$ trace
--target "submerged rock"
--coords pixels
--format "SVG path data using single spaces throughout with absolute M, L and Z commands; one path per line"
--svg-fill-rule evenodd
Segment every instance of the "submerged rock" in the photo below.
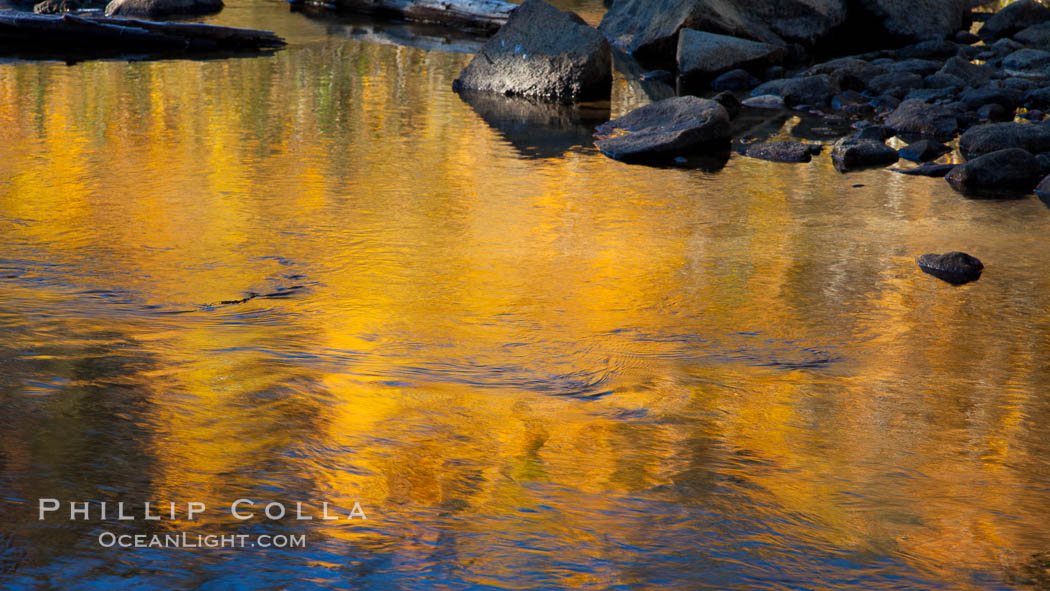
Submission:
M 105 16 L 136 17 L 154 19 L 175 16 L 205 15 L 220 12 L 224 7 L 222 0 L 114 0 L 107 5 L 105 12 Z
M 776 162 L 797 163 L 811 162 L 812 156 L 821 153 L 822 146 L 818 144 L 807 144 L 798 142 L 782 141 L 773 141 L 769 142 L 761 142 L 748 145 L 745 151 L 745 155 L 753 158 Z
M 730 118 L 725 108 L 715 101 L 691 96 L 685 96 L 666 99 L 638 108 L 623 116 L 598 126 L 595 135 L 597 148 L 608 157 L 627 162 L 638 162 L 663 159 L 694 150 L 709 144 L 726 144 L 730 135 Z
M 686 85 L 705 83 L 715 76 L 734 69 L 748 69 L 761 68 L 780 63 L 786 54 L 784 49 L 777 46 L 744 39 L 683 28 L 680 33 L 677 51 L 677 61 L 680 75 Z
M 609 44 L 601 34 L 572 12 L 560 10 L 541 0 L 527 0 L 512 12 L 508 22 L 490 39 L 461 72 L 452 85 L 455 90 L 480 90 L 568 104 L 588 100 L 602 100 L 610 98 L 612 81 L 612 58 Z
M 944 177 L 952 170 L 958 166 L 955 164 L 927 164 L 913 168 L 905 169 L 895 168 L 889 170 L 902 174 L 914 176 L 922 176 L 938 178 Z
M 995 196 L 1000 193 L 1029 193 L 1043 176 L 1039 160 L 1027 151 L 1017 148 L 1010 148 L 983 155 L 955 168 L 947 174 L 946 179 L 953 188 L 962 193 L 967 194 Z
M 962 284 L 974 281 L 980 278 L 984 267 L 983 263 L 978 259 L 968 254 L 956 251 L 943 254 L 925 254 L 918 258 L 917 263 L 922 271 L 933 276 L 953 284 Z
M 897 151 L 884 143 L 873 140 L 860 139 L 855 137 L 845 137 L 834 143 L 832 150 L 832 157 L 834 165 L 841 172 L 845 172 L 866 167 L 887 165 L 897 162 L 899 158 Z
M 959 140 L 959 148 L 966 157 L 978 156 L 1010 148 L 1019 148 L 1034 154 L 1050 151 L 1050 129 L 1041 125 L 1008 122 L 979 125 L 971 128 L 962 135 Z

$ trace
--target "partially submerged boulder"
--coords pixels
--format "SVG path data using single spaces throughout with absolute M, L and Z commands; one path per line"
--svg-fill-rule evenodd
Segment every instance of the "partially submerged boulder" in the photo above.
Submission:
M 945 178 L 953 188 L 962 193 L 967 194 L 992 196 L 1001 193 L 1030 193 L 1043 176 L 1038 159 L 1030 153 L 1020 148 L 1010 148 L 983 155 L 953 169 Z
M 918 99 L 904 100 L 886 119 L 885 125 L 899 135 L 945 139 L 950 139 L 958 127 L 958 122 L 953 112 L 948 108 L 944 106 L 926 103 Z
M 833 164 L 841 173 L 861 168 L 887 165 L 897 162 L 899 158 L 897 151 L 882 142 L 854 137 L 844 137 L 833 144 L 832 153 Z
M 898 151 L 901 158 L 917 162 L 925 162 L 933 160 L 952 150 L 943 144 L 928 139 L 924 139 L 911 143 Z
M 135 17 L 157 19 L 178 16 L 205 15 L 220 12 L 224 7 L 223 0 L 114 0 L 107 5 L 105 12 L 105 16 Z
M 790 163 L 799 163 L 810 162 L 813 155 L 819 154 L 823 147 L 819 144 L 807 144 L 799 142 L 783 141 L 771 141 L 754 143 L 747 146 L 744 154 L 749 157 L 768 161 Z
M 726 36 L 684 28 L 680 31 L 677 53 L 678 69 L 684 85 L 692 86 L 709 81 L 720 74 L 736 69 L 752 70 L 780 63 L 787 53 L 782 47 L 735 37 Z
M 626 115 L 598 126 L 595 133 L 597 148 L 608 157 L 627 162 L 657 161 L 702 148 L 708 145 L 726 145 L 730 136 L 730 117 L 722 105 L 714 101 L 691 96 L 684 96 L 665 99 L 636 109 Z
M 959 140 L 959 146 L 964 155 L 968 157 L 978 156 L 1010 148 L 1019 148 L 1034 154 L 1050 151 L 1050 129 L 1041 125 L 1010 122 L 979 125 L 971 128 L 962 135 Z
M 926 273 L 953 284 L 962 284 L 974 281 L 980 278 L 984 265 L 980 260 L 968 254 L 956 251 L 943 254 L 924 254 L 916 261 L 922 271 Z
M 453 90 L 480 90 L 567 104 L 583 101 L 608 99 L 611 93 L 612 77 L 612 58 L 609 44 L 599 32 L 586 24 L 579 16 L 569 11 L 562 11 L 541 0 L 527 0 L 513 11 L 506 25 L 490 38 L 453 83 Z

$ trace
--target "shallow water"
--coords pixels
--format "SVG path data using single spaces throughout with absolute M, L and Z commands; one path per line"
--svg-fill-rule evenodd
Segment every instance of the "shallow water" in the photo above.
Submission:
M 372 589 L 1006 589 L 1050 581 L 1036 553 L 1050 550 L 1050 314 L 1050 212 L 1039 200 L 987 201 L 963 199 L 939 179 L 909 178 L 882 169 L 840 176 L 826 154 L 803 166 L 732 158 L 717 172 L 629 166 L 604 158 L 588 144 L 589 119 L 459 98 L 449 86 L 470 55 L 433 49 L 443 33 L 408 31 L 423 49 L 395 44 L 406 29 L 291 13 L 285 3 L 234 1 L 211 22 L 276 30 L 292 44 L 271 57 L 204 61 L 17 63 L 0 66 L 0 567 L 3 588 Z M 102 532 L 305 533 L 306 549 L 105 549 L 98 544 Z M 197 522 L 36 519 L 38 500 L 206 503 L 211 510 Z M 367 521 L 234 520 L 221 509 L 239 498 L 364 509 Z M 980 282 L 956 288 L 917 271 L 915 256 L 964 249 L 988 266 Z M 641 99 L 621 80 L 611 107 L 615 114 Z M 592 23 L 601 18 L 600 2 L 579 6 Z M 468 48 L 478 40 L 454 36 L 447 49 Z

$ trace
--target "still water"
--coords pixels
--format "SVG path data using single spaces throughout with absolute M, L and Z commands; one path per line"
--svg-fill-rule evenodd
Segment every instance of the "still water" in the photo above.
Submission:
M 880 170 L 840 176 L 825 155 L 804 166 L 732 158 L 718 171 L 633 167 L 604 158 L 588 144 L 589 125 L 571 116 L 458 98 L 450 86 L 476 40 L 303 15 L 278 2 L 234 0 L 211 22 L 276 30 L 291 46 L 269 57 L 203 61 L 13 62 L 0 66 L 0 585 L 6 589 L 1021 589 L 1048 584 L 1050 531 L 1050 210 L 1034 197 L 1012 201 L 967 200 L 938 179 L 911 178 Z M 305 549 L 101 548 L 100 533 L 305 534 Z M 233 520 L 222 508 L 239 498 L 365 510 L 366 521 Z M 916 255 L 962 249 L 985 260 L 986 275 L 974 284 L 956 288 L 917 271 Z M 137 521 L 36 519 L 39 498 L 134 504 Z M 176 520 L 142 521 L 141 502 L 180 503 Z M 611 106 L 614 115 L 643 99 L 620 79 Z M 210 512 L 189 523 L 183 506 L 206 502 Z M 773 127 L 789 136 L 806 125 L 785 117 Z M 570 4 L 597 23 L 601 3 Z

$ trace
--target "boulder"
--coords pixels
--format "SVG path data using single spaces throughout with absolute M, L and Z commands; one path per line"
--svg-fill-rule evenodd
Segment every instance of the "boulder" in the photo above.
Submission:
M 1015 90 L 1004 88 L 982 87 L 983 88 L 970 89 L 963 92 L 960 96 L 960 101 L 966 110 L 976 110 L 985 105 L 990 104 L 997 104 L 1003 107 L 1004 110 L 1012 111 L 1016 110 L 1021 97 L 1021 93 Z
M 943 74 L 951 74 L 963 80 L 968 86 L 975 87 L 979 87 L 985 85 L 996 74 L 991 67 L 975 65 L 964 59 L 959 57 L 953 57 L 948 59 L 938 73 Z
M 696 150 L 706 145 L 725 144 L 730 137 L 730 117 L 722 105 L 714 101 L 691 96 L 664 99 L 636 109 L 623 116 L 600 125 L 596 129 L 596 146 L 602 153 L 611 158 L 627 162 L 639 162 L 665 159 L 679 154 Z
M 1033 46 L 1044 47 L 1050 46 L 1050 22 L 1044 22 L 1038 24 L 1032 25 L 1025 28 L 1019 32 L 1013 35 L 1013 39 L 1021 43 Z
M 984 265 L 980 260 L 968 254 L 960 252 L 951 252 L 944 254 L 925 254 L 917 259 L 917 263 L 921 270 L 926 273 L 953 284 L 962 284 L 974 281 L 980 278 Z
M 896 150 L 879 141 L 861 139 L 854 137 L 844 137 L 834 143 L 832 150 L 832 158 L 835 166 L 841 173 L 865 167 L 886 165 L 897 162 L 899 158 Z
M 822 146 L 818 144 L 807 144 L 798 142 L 782 141 L 772 141 L 770 142 L 761 142 L 748 145 L 744 153 L 748 157 L 776 162 L 801 163 L 811 161 L 813 155 L 821 153 Z
M 1050 87 L 1039 87 L 1026 91 L 1021 97 L 1020 101 L 1027 109 L 1050 109 Z
M 619 0 L 614 2 L 605 15 L 599 28 L 613 44 L 643 60 L 660 63 L 670 62 L 674 57 L 679 31 L 685 27 L 754 40 L 785 47 L 791 42 L 812 45 L 846 21 L 846 4 L 841 0 L 745 0 L 736 2 L 701 0 Z
M 978 31 L 978 35 L 987 42 L 1001 38 L 1011 36 L 1034 24 L 1050 21 L 1050 8 L 1034 0 L 1020 0 L 1007 5 L 986 21 Z
M 886 119 L 885 125 L 899 135 L 945 139 L 950 139 L 959 126 L 954 112 L 945 106 L 926 103 L 917 99 L 903 101 Z
M 925 41 L 902 48 L 897 51 L 897 56 L 901 59 L 923 59 L 936 58 L 945 59 L 959 54 L 960 50 L 959 45 L 951 41 L 942 38 L 935 40 Z
M 726 110 L 731 119 L 735 119 L 742 109 L 742 105 L 739 99 L 730 91 L 723 91 L 711 97 L 712 100 L 722 105 Z
M 964 133 L 959 140 L 959 148 L 966 157 L 978 156 L 1010 148 L 1019 148 L 1034 154 L 1042 152 L 1050 151 L 1050 129 L 1041 125 L 1010 122 L 984 124 L 973 127 Z
M 868 89 L 869 82 L 874 78 L 887 73 L 885 68 L 857 58 L 845 57 L 814 65 L 804 72 L 804 76 L 829 75 L 833 84 L 844 90 L 851 90 L 864 91 Z
M 781 47 L 740 38 L 698 31 L 684 27 L 680 32 L 677 53 L 678 69 L 684 83 L 689 86 L 701 83 L 706 83 L 716 76 L 734 69 L 749 69 L 764 68 L 781 62 L 787 52 Z
M 1009 192 L 1029 193 L 1042 177 L 1040 164 L 1037 158 L 1030 153 L 1020 148 L 1009 148 L 986 154 L 954 168 L 945 178 L 954 189 L 965 194 L 975 194 Z
M 752 89 L 761 82 L 745 70 L 741 69 L 736 69 L 725 73 L 715 78 L 710 84 L 711 88 L 718 91 L 744 91 Z
M 897 97 L 901 97 L 911 90 L 924 87 L 924 80 L 921 75 L 914 73 L 896 72 L 892 72 L 873 78 L 869 83 L 870 90 L 875 94 L 889 94 Z
M 1011 53 L 1002 60 L 1002 67 L 1015 71 L 1038 71 L 1050 64 L 1050 52 L 1037 49 L 1024 48 Z
M 780 96 L 786 106 L 806 105 L 819 106 L 827 105 L 830 99 L 837 91 L 828 75 L 815 75 L 773 80 L 760 85 L 751 91 L 751 96 L 770 95 Z
M 855 6 L 862 11 L 863 15 L 851 15 L 851 19 L 864 19 L 864 23 L 879 24 L 886 35 L 894 39 L 910 41 L 941 40 L 953 35 L 968 23 L 970 9 L 969 0 L 857 0 Z
M 949 147 L 937 142 L 928 139 L 924 139 L 912 143 L 897 151 L 901 158 L 917 162 L 925 162 L 934 160 L 942 155 L 951 151 Z
M 224 7 L 222 0 L 114 0 L 106 6 L 105 13 L 106 17 L 135 17 L 151 19 L 156 19 L 177 16 L 205 15 L 220 12 Z
M 453 83 L 453 89 L 486 91 L 567 104 L 589 100 L 601 100 L 610 98 L 612 81 L 612 58 L 609 44 L 599 32 L 588 25 L 574 13 L 560 10 L 541 0 L 527 0 L 512 12 L 506 24 L 490 38 Z
M 967 84 L 961 79 L 956 76 L 949 74 L 944 74 L 936 73 L 926 77 L 924 83 L 927 88 L 934 89 L 948 88 L 954 91 L 958 91 L 967 87 Z
M 943 61 L 918 58 L 912 58 L 888 64 L 884 67 L 890 72 L 909 73 L 919 74 L 921 76 L 927 76 L 933 74 L 943 67 Z

